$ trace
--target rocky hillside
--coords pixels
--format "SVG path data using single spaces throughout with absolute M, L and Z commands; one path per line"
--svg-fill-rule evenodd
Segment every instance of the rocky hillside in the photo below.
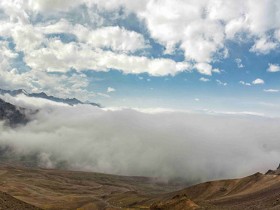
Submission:
M 18 107 L 17 107 L 14 105 L 4 101 L 5 100 L 0 99 L 0 120 L 6 121 L 5 122 L 5 124 L 13 127 L 22 124 L 26 124 L 28 121 L 28 119 L 24 113 L 25 113 L 25 109 Z
M 165 182 L 154 178 L 112 175 L 99 173 L 83 172 L 60 170 L 35 169 L 18 166 L 2 166 L 0 168 L 0 200 L 1 202 L 1 192 L 7 193 L 15 198 L 24 202 L 42 209 L 58 209 L 62 210 L 73 209 L 95 210 L 132 209 L 137 209 L 148 208 L 148 206 L 140 206 L 137 204 L 149 199 L 161 194 L 170 192 L 186 187 L 185 183 L 179 182 Z M 0 202 L 0 209 L 7 209 L 2 207 Z
M 144 202 L 147 206 L 149 203 L 152 210 L 164 210 L 171 209 L 175 210 L 192 209 L 238 210 L 241 209 L 257 209 L 261 210 L 266 209 L 280 209 L 280 176 L 275 173 L 271 173 L 271 171 L 278 172 L 279 169 L 275 170 L 271 170 L 268 174 L 257 173 L 250 176 L 238 179 L 221 180 L 208 182 L 192 186 L 180 191 L 162 195 L 157 198 Z
M 121 176 L 98 173 L 79 172 L 62 170 L 57 170 L 35 169 L 13 166 L 1 166 L 0 167 L 0 201 L 1 199 L 1 192 L 5 193 L 19 200 L 42 209 L 79 209 L 94 210 L 98 209 L 102 210 L 125 209 L 180 210 L 208 209 L 213 210 L 266 209 L 280 209 L 280 175 L 274 175 L 257 173 L 243 178 L 236 179 L 220 180 L 207 182 L 185 188 L 186 183 L 178 182 L 162 182 L 154 178 Z

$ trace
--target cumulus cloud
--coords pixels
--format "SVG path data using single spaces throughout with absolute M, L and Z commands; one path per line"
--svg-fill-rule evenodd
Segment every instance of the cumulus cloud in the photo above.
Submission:
M 267 71 L 270 72 L 279 72 L 280 70 L 280 66 L 277 64 L 272 64 L 270 63 L 268 68 Z
M 256 41 L 256 42 L 252 47 L 250 50 L 250 51 L 258 53 L 266 54 L 271 53 L 269 52 L 277 48 L 278 46 L 278 44 L 274 42 L 270 41 L 265 37 L 263 37 Z
M 177 111 L 141 112 L 129 109 L 105 110 L 86 105 L 68 106 L 63 107 L 49 104 L 40 111 L 28 125 L 12 130 L 1 127 L 0 138 L 0 147 L 10 147 L 14 158 L 31 155 L 36 158 L 40 166 L 54 168 L 64 163 L 70 169 L 92 171 L 126 175 L 155 176 L 170 178 L 182 177 L 189 181 L 202 181 L 219 178 L 230 178 L 248 175 L 257 171 L 264 171 L 275 166 L 280 157 L 280 148 L 278 143 L 279 135 L 279 119 L 266 119 L 234 114 L 216 115 L 197 114 Z M 23 99 L 19 97 L 18 101 Z
M 50 26 L 42 29 L 42 27 L 15 25 L 9 25 L 10 29 L 14 27 L 12 35 L 0 31 L 0 35 L 7 37 L 11 36 L 14 40 L 16 45 L 16 50 L 25 52 L 24 60 L 27 65 L 35 71 L 62 72 L 66 73 L 73 68 L 79 71 L 87 70 L 102 71 L 108 71 L 111 69 L 119 70 L 125 73 L 137 74 L 146 72 L 155 76 L 174 75 L 179 72 L 190 70 L 192 66 L 187 62 L 176 62 L 170 59 L 161 58 L 153 59 L 143 56 L 129 55 L 124 52 L 132 52 L 145 46 L 142 36 L 134 32 L 129 32 L 118 27 L 111 27 L 103 28 L 93 31 L 89 31 L 82 26 L 71 26 L 63 21 L 55 25 Z M 63 43 L 60 39 L 55 38 L 51 39 L 47 39 L 43 33 L 64 31 L 70 28 L 77 33 L 82 42 Z M 104 47 L 110 48 L 118 52 L 101 49 Z
M 26 55 L 25 60 L 28 65 L 34 69 L 46 70 L 50 72 L 68 72 L 71 67 L 79 71 L 87 70 L 87 69 L 95 71 L 108 71 L 111 69 L 119 70 L 127 74 L 136 74 L 148 72 L 151 75 L 155 76 L 174 75 L 179 72 L 189 70 L 189 63 L 178 62 L 178 63 L 170 59 L 159 58 L 157 59 L 152 59 L 142 56 L 132 56 L 125 54 L 120 54 L 109 51 L 98 49 L 95 50 L 84 44 L 71 43 L 65 44 L 58 40 L 53 40 L 49 42 L 48 47 L 43 50 L 39 50 L 35 51 L 31 54 Z
M 181 0 L 175 2 L 163 1 L 159 4 L 155 1 L 149 1 L 145 10 L 139 14 L 146 22 L 150 32 L 153 37 L 169 48 L 177 43 L 181 42 L 180 46 L 185 52 L 186 59 L 190 59 L 199 62 L 210 62 L 213 54 L 223 47 L 224 34 L 222 26 L 219 22 L 213 21 L 208 18 L 203 19 L 203 8 L 207 6 L 205 1 L 196 2 L 192 1 L 179 1 Z
M 261 85 L 265 83 L 263 79 L 257 78 L 256 80 L 252 81 L 252 84 L 257 85 Z
M 5 14 L 1 20 L 0 36 L 5 40 L 9 40 L 10 44 L 16 46 L 11 52 L 15 54 L 22 53 L 23 65 L 31 69 L 30 76 L 38 71 L 51 72 L 59 72 L 67 76 L 69 71 L 75 69 L 80 72 L 89 70 L 98 71 L 108 71 L 115 69 L 127 74 L 134 74 L 147 73 L 154 76 L 174 75 L 184 71 L 197 70 L 200 74 L 210 75 L 214 72 L 219 73 L 219 69 L 213 68 L 213 64 L 231 55 L 226 41 L 249 43 L 251 53 L 267 54 L 279 48 L 280 27 L 279 16 L 280 2 L 272 0 L 263 0 L 256 3 L 251 0 L 238 0 L 229 2 L 213 0 L 203 0 L 199 1 L 187 0 L 177 0 L 173 2 L 166 0 L 161 1 L 149 0 L 138 1 L 118 0 L 109 3 L 101 0 L 78 0 L 74 2 L 63 0 L 42 0 L 38 1 L 32 0 L 2 0 L 0 4 L 1 11 Z M 13 72 L 11 67 L 2 78 L 4 84 L 9 83 L 14 75 L 20 80 L 26 81 L 27 74 L 14 74 L 18 69 Z M 89 19 L 97 19 L 87 15 L 105 16 L 108 12 L 112 18 L 111 22 L 104 18 L 98 25 L 90 24 Z M 163 53 L 155 57 L 149 49 L 153 47 L 151 43 L 161 44 L 165 49 Z M 185 56 L 180 62 L 167 58 L 166 54 L 174 54 L 182 50 Z M 123 21 L 132 14 L 137 18 L 137 27 L 132 27 Z M 69 36 L 73 38 L 69 43 L 65 43 L 60 36 Z M 30 81 L 26 86 L 30 88 L 39 88 Z M 81 20 L 73 14 L 77 14 L 77 8 L 81 10 Z M 238 68 L 244 65 L 236 60 Z
M 198 71 L 199 72 L 202 74 L 208 75 L 212 75 L 212 66 L 210 64 L 206 63 L 197 63 L 195 66 L 195 67 Z
M 258 5 L 249 0 L 244 1 L 238 0 L 239 1 L 225 2 L 212 0 L 208 1 L 188 1 L 178 0 L 174 3 L 166 0 L 160 2 L 156 1 L 148 1 L 146 8 L 135 11 L 139 17 L 144 19 L 151 34 L 151 36 L 167 47 L 167 49 L 173 49 L 176 44 L 179 44 L 181 49 L 185 51 L 185 58 L 188 60 L 193 60 L 199 63 L 208 63 L 214 61 L 217 56 L 221 58 L 227 54 L 225 44 L 226 40 L 240 41 L 238 35 L 246 34 L 249 38 L 255 38 L 255 42 L 251 49 L 253 52 L 266 54 L 275 49 L 280 45 L 271 38 L 266 35 L 271 30 L 279 29 L 280 25 L 276 17 L 280 18 L 276 10 L 280 7 L 279 3 L 271 0 L 265 1 L 260 1 Z
M 176 44 L 181 43 L 180 47 L 185 51 L 186 59 L 190 59 L 200 63 L 211 62 L 216 53 L 224 49 L 224 42 L 228 39 L 234 38 L 237 33 L 245 31 L 255 37 L 259 37 L 252 49 L 266 52 L 277 46 L 271 44 L 270 37 L 264 36 L 267 31 L 280 27 L 277 21 L 277 9 L 280 5 L 273 1 L 262 1 L 257 5 L 248 0 L 244 1 L 224 2 L 218 2 L 213 0 L 196 2 L 190 0 L 186 1 L 178 0 L 174 3 L 167 1 L 158 2 L 149 0 L 141 1 L 141 3 L 134 3 L 124 0 L 118 0 L 109 4 L 105 2 L 97 0 L 90 1 L 86 0 L 81 0 L 75 1 L 75 3 L 63 0 L 55 1 L 43 0 L 39 1 L 29 0 L 27 4 L 22 1 L 13 2 L 7 1 L 3 1 L 1 5 L 6 10 L 14 4 L 19 8 L 39 12 L 45 12 L 55 10 L 67 10 L 82 4 L 87 5 L 89 9 L 94 6 L 108 10 L 116 10 L 122 7 L 135 14 L 146 22 L 147 26 L 152 37 L 166 46 L 166 48 L 172 49 Z M 107 44 L 114 45 L 110 37 L 127 42 L 126 38 L 138 40 L 138 42 L 131 41 L 138 46 L 143 46 L 142 35 L 121 29 L 117 26 L 98 29 L 93 31 L 79 24 L 73 25 L 62 19 L 62 20 L 53 25 L 46 26 L 46 29 L 55 31 L 66 32 L 70 32 L 76 34 L 80 34 L 80 38 L 84 37 L 83 33 L 89 34 L 92 33 L 92 44 L 99 43 L 100 39 L 108 38 Z M 78 27 L 82 30 L 72 30 Z M 275 37 L 277 37 L 277 30 L 275 30 Z M 70 31 L 64 30 L 72 28 Z
M 76 24 L 74 25 L 70 23 L 67 20 L 63 19 L 53 24 L 46 24 L 38 28 L 46 34 L 69 33 L 75 35 L 80 42 L 85 43 L 89 45 L 94 48 L 108 48 L 114 51 L 121 52 L 133 52 L 144 49 L 149 47 L 144 38 L 143 35 L 136 32 L 127 30 L 118 26 L 114 26 L 102 27 L 94 30 L 90 30 L 90 29 L 80 24 Z

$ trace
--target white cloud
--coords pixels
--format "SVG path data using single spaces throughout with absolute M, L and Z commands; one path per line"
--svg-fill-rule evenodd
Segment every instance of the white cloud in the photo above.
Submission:
M 229 21 L 226 25 L 225 28 L 226 37 L 230 40 L 234 40 L 239 33 L 246 32 L 248 31 L 248 19 L 244 17 L 241 16 L 241 17 L 230 20 Z
M 217 79 L 216 81 L 218 85 L 225 86 L 229 85 L 225 82 L 223 82 Z
M 18 89 L 22 88 L 27 90 L 29 92 L 39 92 L 44 91 L 48 94 L 57 96 L 62 97 L 77 97 L 82 100 L 85 100 L 90 97 L 94 97 L 94 93 L 90 93 L 85 90 L 89 83 L 89 81 L 85 74 L 81 73 L 72 73 L 71 75 L 59 74 L 49 74 L 43 71 L 35 71 L 19 72 L 16 68 L 11 69 L 10 62 L 9 60 L 2 60 L 1 64 L 0 75 L 0 88 L 7 89 Z M 5 67 L 3 62 L 6 62 Z
M 216 68 L 212 69 L 213 74 L 214 73 L 219 73 L 217 74 L 221 73 L 221 70 L 217 68 Z
M 22 51 L 24 55 L 23 60 L 33 70 L 28 74 L 19 74 L 18 70 L 9 69 L 10 65 L 6 58 L 0 66 L 5 66 L 5 72 L 1 76 L 18 85 L 28 78 L 35 77 L 38 71 L 57 72 L 65 73 L 74 68 L 80 72 L 89 69 L 95 71 L 108 71 L 115 68 L 126 74 L 132 74 L 147 73 L 154 76 L 174 75 L 183 71 L 189 71 L 195 69 L 202 74 L 210 75 L 214 72 L 220 73 L 220 69 L 213 69 L 214 63 L 228 56 L 230 51 L 225 44 L 228 40 L 236 42 L 254 42 L 251 47 L 251 52 L 266 54 L 279 48 L 280 32 L 280 1 L 268 0 L 259 1 L 257 5 L 253 0 L 238 0 L 234 1 L 206 0 L 195 1 L 191 0 L 160 1 L 150 0 L 137 1 L 123 0 L 116 0 L 108 2 L 100 0 L 79 0 L 75 1 L 57 0 L 26 0 L 1 0 L 0 7 L 5 13 L 5 19 L 1 20 L 0 35 L 8 40 L 12 39 L 16 45 L 14 55 Z M 143 34 L 119 26 L 116 21 L 134 13 L 147 28 L 148 37 L 161 44 L 165 47 L 165 53 L 173 53 L 178 50 L 183 50 L 186 60 L 179 62 L 164 58 L 154 58 L 148 54 L 149 42 Z M 69 18 L 81 4 L 87 13 L 80 16 L 85 20 L 87 14 L 111 13 L 113 22 L 102 22 L 97 26 L 82 21 L 77 17 Z M 72 34 L 77 38 L 74 43 L 63 43 L 57 38 L 48 38 L 46 35 L 51 33 L 61 33 Z M 32 89 L 37 87 L 30 83 L 25 85 Z M 120 17 L 119 8 L 123 8 L 124 13 Z M 237 63 L 238 67 L 242 67 L 243 63 Z M 33 20 L 40 16 L 37 23 Z M 6 87 L 7 82 L 3 82 Z
M 97 95 L 105 98 L 110 98 L 110 95 L 102 93 L 97 93 Z
M 85 4 L 90 8 L 96 5 L 100 8 L 113 11 L 121 7 L 125 8 L 130 12 L 134 12 L 137 16 L 145 21 L 152 37 L 165 45 L 168 50 L 173 49 L 176 44 L 181 43 L 180 48 L 185 51 L 186 59 L 194 60 L 197 62 L 203 62 L 210 63 L 215 55 L 225 48 L 224 43 L 227 39 L 234 39 L 236 34 L 245 32 L 251 36 L 260 37 L 256 42 L 252 50 L 267 52 L 276 46 L 267 38 L 263 38 L 265 33 L 275 29 L 280 29 L 278 9 L 280 8 L 280 3 L 270 0 L 262 1 L 256 4 L 249 0 L 242 1 L 238 0 L 231 2 L 224 2 L 213 0 L 196 2 L 192 0 L 176 0 L 176 3 L 165 0 L 160 2 L 151 0 L 147 0 L 139 2 L 133 2 L 126 0 L 116 0 L 110 3 L 99 0 L 78 0 L 73 3 L 68 1 L 62 0 L 55 1 L 45 0 L 36 1 L 30 0 L 26 3 L 20 0 L 16 2 L 3 1 L 2 6 L 6 9 L 15 5 L 19 8 L 33 11 L 46 13 L 58 10 L 67 10 L 71 8 L 77 7 L 77 5 Z M 275 37 L 277 37 L 276 30 L 275 31 Z
M 264 92 L 277 93 L 280 91 L 277 89 L 264 89 Z
M 250 50 L 250 51 L 258 53 L 266 54 L 270 53 L 270 52 L 278 47 L 278 43 L 277 43 L 270 41 L 269 40 L 267 37 L 261 37 L 260 39 L 256 41 L 256 42 Z
M 16 24 L 13 29 L 12 32 L 11 36 L 13 39 L 16 45 L 16 50 L 18 51 L 22 51 L 27 54 L 30 53 L 31 53 L 35 50 L 39 50 L 42 49 L 44 38 L 44 37 L 41 31 L 38 30 L 31 25 L 20 25 Z
M 100 49 L 96 50 L 93 49 L 89 46 L 84 44 L 70 43 L 65 44 L 58 40 L 52 40 L 48 43 L 48 47 L 40 50 L 36 50 L 32 53 L 25 56 L 25 60 L 28 66 L 34 69 L 45 70 L 52 72 L 66 72 L 70 70 L 70 68 L 74 68 L 79 71 L 88 70 L 86 69 L 97 71 L 108 71 L 112 69 L 120 70 L 124 73 L 136 74 L 143 73 L 148 73 L 151 75 L 156 76 L 173 75 L 186 70 L 190 70 L 188 63 L 176 62 L 170 59 L 158 58 L 160 59 L 152 59 L 142 56 L 132 56 L 124 54 L 120 54 L 109 51 L 105 51 Z
M 12 68 L 11 65 L 12 61 L 17 57 L 18 57 L 18 53 L 12 51 L 9 47 L 9 43 L 6 41 L 0 41 L 0 72 L 2 71 L 6 71 L 8 70 L 12 71 L 11 68 Z
M 18 57 L 18 53 L 13 52 L 9 47 L 9 43 L 6 41 L 0 41 L 0 49 L 2 61 L 6 59 L 13 59 L 17 57 Z
M 245 86 L 251 86 L 251 84 L 247 82 L 241 81 L 239 83 Z
M 235 61 L 236 63 L 238 68 L 244 68 L 244 64 L 243 66 L 242 61 L 240 58 L 236 58 Z
M 43 12 L 50 13 L 56 11 L 64 11 L 86 2 L 85 0 L 77 0 L 73 1 L 63 0 L 27 0 L 26 7 L 37 12 Z
M 264 80 L 263 80 L 259 78 L 255 79 L 257 80 L 252 81 L 252 84 L 256 85 L 260 85 L 265 83 Z
M 280 41 L 280 29 L 279 29 L 275 31 L 274 33 L 274 37 L 279 43 Z
M 154 76 L 174 75 L 185 70 L 191 70 L 191 65 L 187 62 L 176 62 L 170 59 L 166 59 L 162 58 L 152 59 L 142 56 L 136 56 L 125 54 L 146 47 L 143 37 L 135 32 L 130 32 L 118 27 L 107 27 L 92 31 L 87 31 L 85 34 L 93 35 L 97 41 L 92 40 L 92 42 L 88 41 L 83 34 L 84 27 L 80 26 L 75 27 L 64 21 L 60 21 L 57 25 L 53 25 L 49 28 L 45 27 L 43 30 L 42 26 L 35 27 L 31 25 L 23 26 L 19 24 L 6 25 L 10 30 L 14 27 L 12 35 L 2 30 L 2 35 L 13 38 L 15 42 L 17 51 L 22 51 L 25 53 L 24 60 L 28 66 L 37 71 L 60 72 L 66 72 L 73 68 L 79 71 L 90 69 L 96 71 L 108 71 L 111 69 L 116 69 L 128 73 L 137 74 L 146 72 Z M 69 30 L 78 31 L 81 42 L 64 43 L 59 39 L 55 38 L 51 39 L 47 39 L 43 33 L 56 32 L 68 31 Z M 107 47 L 111 48 L 117 52 L 100 49 L 100 47 Z
M 277 64 L 269 64 L 269 66 L 267 70 L 269 72 L 279 72 L 280 70 L 280 66 Z
M 212 75 L 212 66 L 210 64 L 206 63 L 198 63 L 194 66 L 197 70 L 197 71 L 201 73 L 201 74 L 210 75 L 208 76 Z
M 211 80 L 210 79 L 203 77 L 202 76 L 199 80 L 203 82 L 207 82 Z
M 97 93 L 98 96 L 101 96 L 105 98 L 110 98 L 112 96 L 107 95 L 109 94 L 101 93 Z
M 89 45 L 94 48 L 108 48 L 114 51 L 123 52 L 133 52 L 144 49 L 149 47 L 144 38 L 143 35 L 133 31 L 129 31 L 125 29 L 118 26 L 114 26 L 102 27 L 94 30 L 90 30 L 90 29 L 84 26 L 79 24 L 73 25 L 66 20 L 63 19 L 58 22 L 54 24 L 50 24 L 43 26 L 39 27 L 40 31 L 42 31 L 47 34 L 56 33 L 67 33 L 74 34 L 77 38 L 79 42 L 85 43 Z
M 115 92 L 117 90 L 115 88 L 109 87 L 107 89 L 107 93 Z
M 280 15 L 276 12 L 280 9 L 280 3 L 272 0 L 262 1 L 257 4 L 250 0 L 243 1 L 239 0 L 230 2 L 211 0 L 208 1 L 176 0 L 176 3 L 164 0 L 159 3 L 158 1 L 148 1 L 145 9 L 137 10 L 135 12 L 146 21 L 149 30 L 153 38 L 165 45 L 167 49 L 172 49 L 176 44 L 180 43 L 180 48 L 184 50 L 186 59 L 190 59 L 200 63 L 208 63 L 214 60 L 215 55 L 220 53 L 225 48 L 224 44 L 227 39 L 234 40 L 240 40 L 235 35 L 245 33 L 250 37 L 260 37 L 251 49 L 255 52 L 262 53 L 267 53 L 279 46 L 269 38 L 264 36 L 265 33 L 280 27 L 278 19 Z
M 185 51 L 185 56 L 187 60 L 191 59 L 201 63 L 210 62 L 213 54 L 223 47 L 224 35 L 222 25 L 217 21 L 213 21 L 208 18 L 202 19 L 203 11 L 203 7 L 207 6 L 205 1 L 193 2 L 195 1 L 183 1 L 177 0 L 176 3 L 164 0 L 160 4 L 156 1 L 149 1 L 145 10 L 140 12 L 138 15 L 146 21 L 149 30 L 153 38 L 157 39 L 161 43 L 165 45 L 169 49 L 177 43 L 181 43 L 180 48 Z
M 53 107 L 60 106 L 64 107 L 69 106 L 68 104 L 56 102 L 46 99 L 42 98 L 30 97 L 23 94 L 18 95 L 15 97 L 10 96 L 9 94 L 4 94 L 6 95 L 0 95 L 0 98 L 12 104 L 16 104 L 21 107 L 35 110 L 39 108 L 48 108 L 48 109 Z
M 111 48 L 111 49 L 115 51 L 128 52 L 135 52 L 136 50 L 143 49 L 147 48 L 148 46 L 145 42 L 144 37 L 140 34 L 133 31 L 127 31 L 126 29 L 116 26 L 114 27 L 106 27 L 98 29 L 94 31 L 89 32 L 89 34 L 85 34 L 84 37 L 79 37 L 81 41 L 87 42 L 87 43 L 96 48 L 105 47 Z

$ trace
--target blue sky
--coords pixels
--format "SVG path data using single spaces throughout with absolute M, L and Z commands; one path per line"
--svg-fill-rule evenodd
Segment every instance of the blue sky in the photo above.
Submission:
M 272 116 L 280 115 L 279 97 L 280 83 L 280 47 L 280 2 L 273 0 L 261 0 L 258 4 L 251 0 L 224 1 L 214 0 L 197 2 L 190 0 L 163 1 L 149 0 L 140 1 L 118 0 L 108 3 L 96 0 L 79 0 L 74 2 L 63 0 L 53 1 L 49 0 L 7 1 L 0 2 L 0 45 L 1 57 L 0 84 L 1 88 L 12 89 L 23 88 L 31 92 L 42 92 L 63 97 L 75 97 L 100 103 L 105 106 L 149 108 L 161 108 L 223 112 L 247 112 L 264 114 Z

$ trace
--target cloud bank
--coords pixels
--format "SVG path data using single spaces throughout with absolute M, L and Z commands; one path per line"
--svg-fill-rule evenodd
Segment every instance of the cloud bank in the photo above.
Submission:
M 105 110 L 85 105 L 73 106 L 61 106 L 47 104 L 46 106 L 41 106 L 41 110 L 28 125 L 14 129 L 1 128 L 0 137 L 0 148 L 10 148 L 9 152 L 13 158 L 18 157 L 28 157 L 32 161 L 38 161 L 39 166 L 50 168 L 60 167 L 62 163 L 69 169 L 102 172 L 114 174 L 146 176 L 153 176 L 167 178 L 181 177 L 191 182 L 204 181 L 214 179 L 239 177 L 273 168 L 278 164 L 280 158 L 279 133 L 279 119 L 273 119 L 243 115 L 216 115 L 198 114 L 174 111 L 144 112 L 129 109 Z M 22 102 L 21 98 L 17 102 L 28 107 L 28 101 Z

